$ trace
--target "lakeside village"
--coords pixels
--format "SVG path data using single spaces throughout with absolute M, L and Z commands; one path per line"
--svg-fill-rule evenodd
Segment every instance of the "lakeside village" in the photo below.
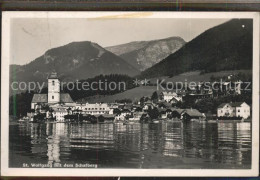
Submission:
M 163 91 L 157 95 L 156 91 L 151 97 L 142 97 L 138 103 L 94 103 L 94 104 L 78 102 L 73 101 L 69 93 L 60 93 L 60 81 L 56 73 L 52 73 L 48 78 L 48 94 L 34 94 L 31 104 L 31 111 L 27 112 L 27 116 L 18 121 L 43 122 L 47 121 L 60 122 L 83 122 L 98 123 L 106 121 L 127 123 L 128 122 L 158 122 L 164 120 L 189 121 L 215 121 L 236 120 L 243 121 L 249 119 L 249 121 L 251 112 L 250 107 L 246 102 L 225 102 L 219 105 L 215 110 L 216 114 L 210 117 L 206 117 L 207 114 L 201 112 L 195 108 L 181 108 L 176 106 L 189 98 L 189 99 L 197 100 L 210 98 L 214 96 L 214 92 L 209 89 L 205 90 L 202 84 L 198 93 L 197 86 L 185 93 L 184 89 L 177 92 L 173 91 Z M 236 87 L 232 91 L 226 88 L 224 94 L 228 93 L 232 93 L 237 95 L 241 94 L 241 84 L 236 83 Z M 227 86 L 229 82 L 225 82 L 222 84 Z

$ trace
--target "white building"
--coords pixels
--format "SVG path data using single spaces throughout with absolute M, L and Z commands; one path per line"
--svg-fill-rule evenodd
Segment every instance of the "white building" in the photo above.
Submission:
M 81 109 L 83 114 L 97 115 L 100 114 L 109 114 L 110 110 L 110 109 L 107 103 L 98 103 L 92 104 L 86 103 L 83 107 L 82 105 L 82 109 Z
M 165 91 L 163 92 L 161 92 L 159 96 L 160 100 L 164 101 L 169 102 L 173 100 L 182 101 L 182 97 L 181 96 L 177 96 L 179 95 L 175 92 L 172 92 L 168 91 L 170 92 Z
M 237 102 L 233 103 L 224 103 L 219 106 L 217 110 L 217 116 L 220 117 L 241 117 L 245 119 L 248 119 L 246 118 L 250 117 L 250 107 L 247 103 L 243 102 Z
M 110 109 L 109 114 L 114 114 L 114 109 L 118 109 L 119 107 L 120 106 L 116 103 L 112 103 L 108 104 L 108 105 Z
M 57 76 L 57 73 L 52 73 L 48 78 L 48 103 L 59 103 L 60 101 L 60 82 Z
M 68 93 L 61 93 L 60 90 L 60 81 L 58 77 L 57 78 L 57 73 L 54 72 L 50 74 L 50 75 L 48 78 L 48 94 L 34 94 L 31 104 L 31 109 L 35 109 L 44 104 L 52 105 L 56 104 L 73 105 L 74 103 L 74 102 L 71 97 Z
M 64 107 L 54 107 L 53 110 L 54 110 L 52 114 L 53 114 L 53 116 L 56 120 L 58 122 L 64 122 L 65 118 L 63 117 L 68 114 L 68 112 L 66 108 Z

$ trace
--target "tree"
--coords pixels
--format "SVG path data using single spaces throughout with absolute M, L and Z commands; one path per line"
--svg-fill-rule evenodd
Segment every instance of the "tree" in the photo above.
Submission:
M 144 97 L 141 97 L 140 100 L 140 105 L 143 106 L 145 101 Z
M 137 107 L 135 111 L 140 112 L 142 111 L 142 108 L 141 107 Z
M 126 99 L 116 100 L 115 101 L 115 102 L 120 103 L 132 103 L 132 100 L 130 99 L 124 98 Z
M 121 114 L 121 111 L 117 108 L 116 107 L 113 111 L 113 115 L 114 114 L 118 115 Z
M 13 117 L 23 116 L 27 115 L 27 112 L 30 112 L 31 108 L 31 102 L 33 97 L 33 93 L 26 91 L 25 93 L 17 94 L 16 95 L 14 91 L 14 93 L 9 99 L 9 114 L 15 116 Z
M 101 115 L 98 117 L 98 122 L 104 122 L 105 121 L 105 117 Z
M 158 102 L 158 95 L 156 91 L 152 94 L 151 99 L 154 103 Z
M 151 119 L 157 119 L 159 116 L 159 112 L 157 108 L 148 108 L 148 115 L 149 115 Z
M 213 82 L 216 80 L 216 77 L 213 75 L 210 76 L 210 81 Z

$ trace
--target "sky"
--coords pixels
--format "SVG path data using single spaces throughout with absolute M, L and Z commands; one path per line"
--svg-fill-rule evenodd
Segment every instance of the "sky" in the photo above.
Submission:
M 26 64 L 41 56 L 49 49 L 65 45 L 72 42 L 83 41 L 91 41 L 97 43 L 102 46 L 106 47 L 126 43 L 133 41 L 143 41 L 166 38 L 174 36 L 178 36 L 183 38 L 187 42 L 191 40 L 206 30 L 210 28 L 228 21 L 230 19 L 180 19 L 166 18 L 164 19 L 160 18 L 156 19 L 146 18 L 138 18 L 120 19 L 116 18 L 112 19 L 77 19 L 73 18 L 69 19 L 32 18 L 16 18 L 11 20 L 11 64 L 17 64 L 21 65 Z

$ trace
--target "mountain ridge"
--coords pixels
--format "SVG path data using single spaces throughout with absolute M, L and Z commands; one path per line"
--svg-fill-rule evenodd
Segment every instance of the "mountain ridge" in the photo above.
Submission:
M 248 19 L 234 19 L 219 25 L 211 28 L 202 33 L 186 44 L 181 48 L 177 51 L 158 63 L 144 71 L 143 71 L 139 77 L 146 78 L 150 78 L 162 76 L 173 76 L 185 72 L 197 70 L 201 70 L 203 74 L 204 73 L 225 70 L 249 69 L 252 68 L 252 27 L 252 20 Z
M 127 43 L 114 46 L 106 47 L 106 49 L 114 53 L 122 58 L 127 62 L 133 66 L 141 71 L 142 71 L 150 67 L 159 62 L 163 59 L 183 46 L 186 42 L 180 37 L 176 36 L 172 37 L 170 37 L 162 39 L 158 39 L 149 41 L 135 41 Z
M 16 80 L 21 81 L 41 81 L 39 82 L 45 81 L 49 73 L 55 70 L 63 79 L 73 81 L 81 79 L 85 79 L 93 77 L 102 74 L 124 74 L 132 76 L 138 75 L 139 71 L 119 57 L 103 48 L 96 43 L 88 41 L 81 41 L 79 42 L 72 42 L 68 44 L 58 47 L 47 50 L 43 55 L 39 57 L 27 64 L 19 66 L 15 65 L 10 65 L 10 73 L 16 76 Z

